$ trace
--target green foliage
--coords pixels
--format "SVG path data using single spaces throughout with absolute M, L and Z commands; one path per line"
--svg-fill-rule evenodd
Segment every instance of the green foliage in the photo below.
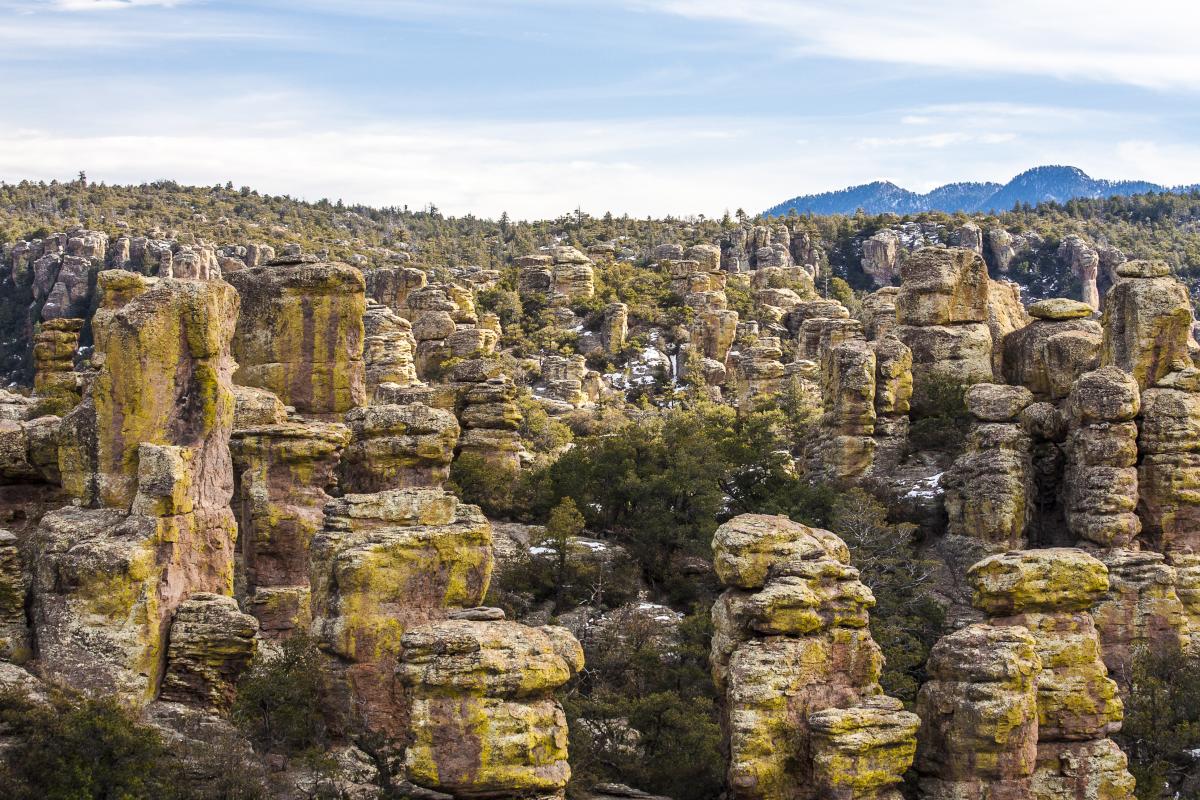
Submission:
M 519 431 L 522 439 L 533 452 L 541 454 L 554 453 L 571 443 L 573 437 L 570 428 L 561 422 L 550 417 L 543 406 L 527 393 L 523 393 L 518 399 L 522 414 L 522 421 Z
M 887 659 L 881 682 L 885 691 L 911 705 L 925 676 L 924 668 L 930 650 L 944 631 L 944 612 L 932 593 L 932 564 L 916 557 L 913 525 L 888 523 L 886 506 L 862 490 L 853 489 L 837 498 L 833 505 L 830 529 L 845 541 L 850 549 L 852 562 L 859 570 L 863 581 L 874 593 L 877 603 L 871 614 L 870 631 Z
M 3 750 L 0 780 L 4 796 L 17 800 L 155 800 L 188 796 L 166 746 L 155 730 L 139 724 L 133 714 L 112 697 L 94 698 L 55 693 L 43 704 L 12 690 L 0 695 L 0 727 L 13 742 Z
M 915 450 L 935 450 L 955 454 L 961 450 L 970 426 L 971 419 L 966 406 L 965 395 L 969 386 L 940 376 L 932 376 L 924 379 L 918 387 L 924 399 L 925 413 L 912 421 L 909 432 L 909 446 Z
M 257 747 L 263 750 L 288 754 L 297 754 L 326 743 L 325 721 L 322 711 L 321 657 L 314 641 L 306 636 L 297 635 L 283 641 L 278 651 L 259 655 L 239 681 L 233 716 L 238 725 Z
M 468 503 L 479 505 L 488 517 L 510 519 L 526 507 L 531 488 L 525 475 L 514 469 L 488 459 L 476 453 L 462 453 L 452 463 L 448 488 Z
M 1178 648 L 1155 652 L 1142 648 L 1135 654 L 1130 677 L 1130 688 L 1125 701 L 1125 716 L 1122 730 L 1113 736 L 1129 758 L 1129 768 L 1137 780 L 1137 797 L 1141 800 L 1164 800 L 1171 798 L 1194 800 L 1200 797 L 1200 767 L 1193 753 L 1200 749 L 1200 656 L 1180 652 Z
M 585 653 L 589 668 L 570 686 L 563 703 L 569 720 L 573 775 L 572 789 L 602 781 L 616 781 L 668 796 L 701 800 L 719 797 L 723 788 L 725 762 L 720 751 L 720 733 L 715 690 L 709 673 L 708 654 L 712 630 L 706 605 L 684 619 L 675 638 L 665 634 L 657 624 L 647 621 L 611 626 L 589 643 Z

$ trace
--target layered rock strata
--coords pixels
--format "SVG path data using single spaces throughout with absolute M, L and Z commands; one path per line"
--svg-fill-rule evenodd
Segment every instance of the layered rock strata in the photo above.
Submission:
M 948 517 L 947 535 L 965 537 L 978 541 L 988 553 L 1025 547 L 1027 528 L 1031 520 L 1034 485 L 1031 438 L 1020 423 L 1020 415 L 1032 402 L 1032 394 L 1025 388 L 982 383 L 971 386 L 966 395 L 967 408 L 974 420 L 963 453 L 943 477 L 944 501 Z
M 1131 375 L 1114 367 L 1105 367 L 1084 375 L 1075 382 L 1066 404 L 1066 415 L 1069 431 L 1065 447 L 1067 461 L 1064 482 L 1064 507 L 1067 526 L 1076 539 L 1104 547 L 1128 547 L 1141 531 L 1141 522 L 1135 512 L 1138 502 L 1137 427 L 1134 421 L 1140 409 L 1140 396 L 1137 383 Z
M 448 620 L 416 627 L 402 637 L 403 657 L 397 672 L 410 697 L 413 738 L 406 755 L 407 778 L 417 785 L 462 798 L 507 798 L 517 796 L 560 797 L 571 775 L 567 757 L 568 732 L 565 715 L 553 692 L 583 668 L 583 651 L 573 636 L 562 627 L 531 628 L 501 619 L 493 621 Z
M 1055 800 L 1078 797 L 1085 786 L 1088 796 L 1113 800 L 1133 798 L 1134 780 L 1126 768 L 1126 757 L 1108 736 L 1120 729 L 1124 708 L 1102 659 L 1101 641 L 1090 611 L 1110 588 L 1105 564 L 1077 549 L 1051 548 L 1031 551 L 1015 551 L 985 559 L 972 567 L 967 575 L 975 591 L 975 606 L 990 616 L 991 625 L 1028 631 L 1043 666 L 1037 677 L 1038 759 L 1032 778 L 1031 795 L 1036 800 Z
M 883 697 L 878 681 L 883 659 L 866 626 L 874 597 L 859 580 L 844 543 L 830 532 L 805 527 L 780 516 L 744 515 L 720 526 L 713 541 L 715 570 L 727 589 L 714 606 L 713 675 L 724 700 L 724 722 L 730 750 L 729 790 L 737 798 L 881 797 L 898 783 L 911 762 L 917 719 Z
M 986 266 L 981 256 L 971 251 L 924 247 L 906 259 L 901 268 L 902 281 L 896 302 L 898 324 L 897 335 L 913 352 L 913 411 L 919 415 L 931 410 L 940 385 L 948 383 L 960 385 L 991 381 L 993 377 L 993 342 L 989 319 L 989 281 Z

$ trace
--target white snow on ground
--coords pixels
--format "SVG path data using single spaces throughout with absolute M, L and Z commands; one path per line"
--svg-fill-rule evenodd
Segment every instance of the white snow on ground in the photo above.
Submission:
M 937 497 L 944 493 L 944 489 L 940 485 L 940 481 L 945 473 L 938 473 L 930 477 L 919 481 L 905 494 L 905 498 L 918 499 L 932 499 Z

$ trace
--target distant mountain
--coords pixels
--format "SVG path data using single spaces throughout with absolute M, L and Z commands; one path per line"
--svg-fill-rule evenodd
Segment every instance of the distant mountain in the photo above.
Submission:
M 1063 202 L 1075 198 L 1094 198 L 1169 191 L 1166 187 L 1143 181 L 1112 181 L 1092 178 L 1078 168 L 1066 166 L 1039 166 L 1022 173 L 1005 184 L 986 182 L 967 182 L 947 184 L 924 194 L 912 192 L 884 180 L 832 192 L 796 197 L 766 210 L 767 216 L 782 216 L 794 208 L 798 213 L 829 214 L 853 214 L 860 208 L 869 213 L 913 214 L 925 211 L 966 212 L 1007 211 L 1018 203 Z M 1177 187 L 1174 191 L 1190 191 L 1196 187 Z

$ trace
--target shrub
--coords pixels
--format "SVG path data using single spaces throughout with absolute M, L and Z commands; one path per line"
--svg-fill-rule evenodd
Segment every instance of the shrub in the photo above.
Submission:
M 321 656 L 314 641 L 306 636 L 297 635 L 284 641 L 278 651 L 258 656 L 239 682 L 232 716 L 238 725 L 259 749 L 287 754 L 296 754 L 324 743 L 326 739 L 325 721 L 322 712 Z
M 188 797 L 173 759 L 156 730 L 139 724 L 133 713 L 111 697 L 91 698 L 55 692 L 46 703 L 36 702 L 19 692 L 11 691 L 0 694 L 0 726 L 13 741 L 5 750 L 0 773 L 0 786 L 5 797 L 20 800 L 155 800 Z
M 1125 716 L 1122 730 L 1114 737 L 1128 756 L 1130 770 L 1137 780 L 1136 794 L 1139 800 L 1163 800 L 1170 798 L 1193 800 L 1200 797 L 1200 767 L 1196 755 L 1200 747 L 1200 655 L 1182 653 L 1177 647 L 1155 653 L 1143 647 L 1135 654 L 1130 677 L 1130 686 L 1125 702 Z

